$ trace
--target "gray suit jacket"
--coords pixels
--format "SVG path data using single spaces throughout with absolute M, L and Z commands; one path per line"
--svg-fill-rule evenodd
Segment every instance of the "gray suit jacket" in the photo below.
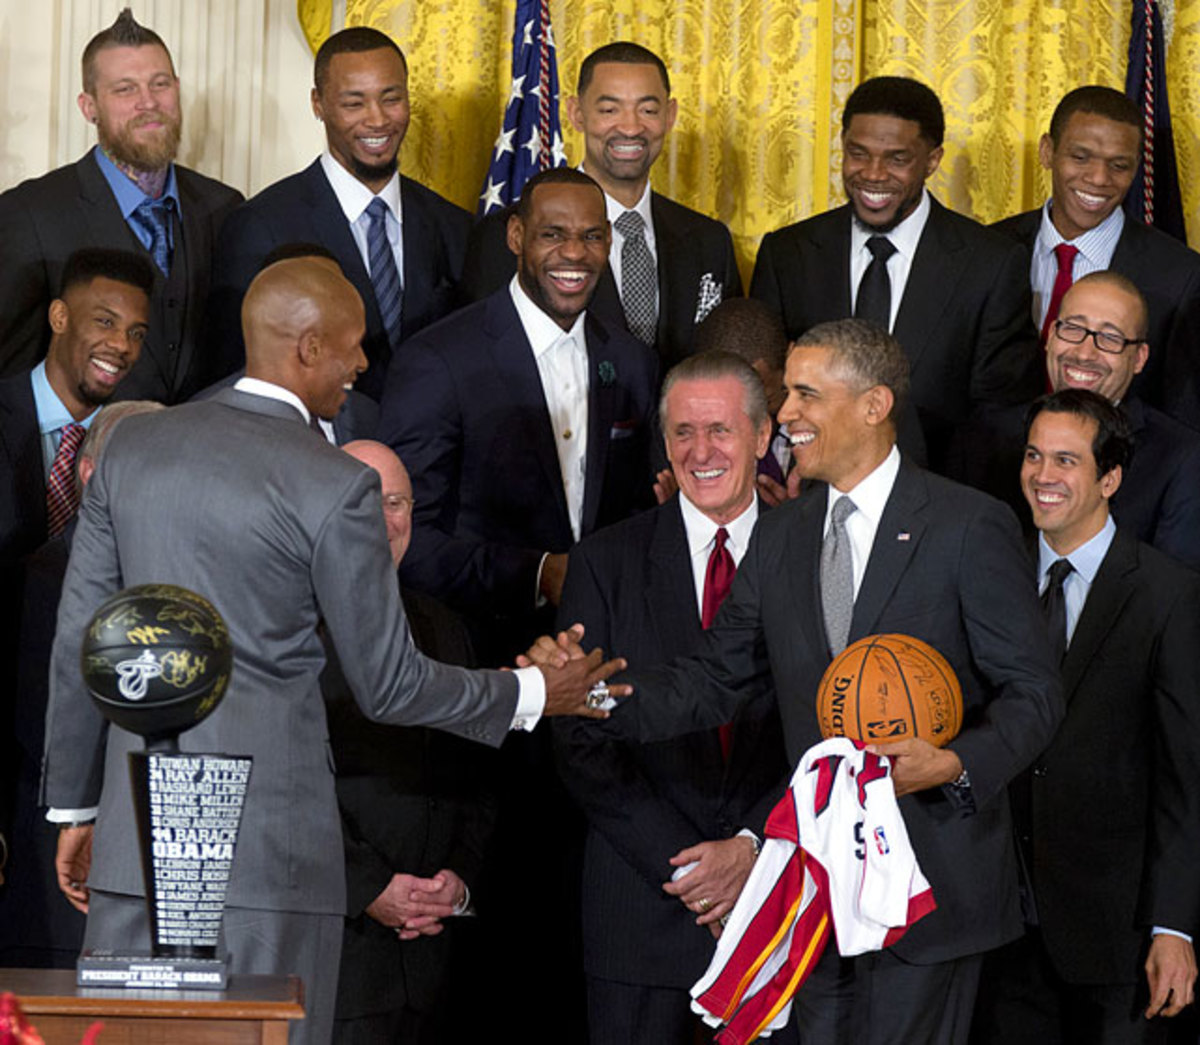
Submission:
M 325 715 L 317 679 L 325 661 L 317 625 L 322 623 L 339 654 L 347 682 L 367 716 L 386 722 L 441 726 L 472 739 L 499 745 L 515 711 L 517 682 L 510 674 L 469 672 L 430 661 L 414 649 L 399 599 L 385 536 L 377 475 L 313 434 L 290 405 L 231 389 L 205 401 L 122 422 L 87 489 L 61 602 L 53 661 L 42 801 L 61 809 L 100 805 L 90 885 L 131 895 L 143 892 L 124 753 L 142 747 L 139 738 L 106 724 L 89 699 L 79 676 L 79 650 L 85 624 L 103 600 L 125 586 L 154 582 L 179 584 L 209 597 L 228 624 L 236 655 L 230 687 L 217 711 L 179 739 L 182 750 L 251 755 L 255 761 L 227 900 L 232 906 L 342 914 L 345 896 L 341 838 Z

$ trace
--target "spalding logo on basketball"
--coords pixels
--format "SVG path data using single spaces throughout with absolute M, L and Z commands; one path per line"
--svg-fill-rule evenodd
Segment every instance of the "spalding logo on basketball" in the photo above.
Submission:
M 869 743 L 886 743 L 918 737 L 940 747 L 950 742 L 961 729 L 963 709 L 961 686 L 952 668 L 941 654 L 921 640 L 906 635 L 886 634 L 865 637 L 849 645 L 828 667 L 819 686 L 816 703 L 819 724 L 823 737 L 843 736 Z
M 174 585 L 141 585 L 123 590 L 105 602 L 94 615 L 85 632 L 81 657 L 84 680 L 102 713 L 117 726 L 140 735 L 156 737 L 177 734 L 197 724 L 215 709 L 226 689 L 232 666 L 232 647 L 224 621 L 210 602 L 193 592 Z

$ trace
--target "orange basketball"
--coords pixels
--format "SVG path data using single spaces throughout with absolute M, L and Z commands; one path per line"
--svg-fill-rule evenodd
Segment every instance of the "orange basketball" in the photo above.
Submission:
M 918 737 L 940 747 L 949 743 L 961 729 L 963 707 L 961 686 L 952 668 L 941 654 L 923 641 L 906 635 L 884 634 L 864 637 L 848 646 L 828 667 L 817 690 L 816 709 L 823 737 L 844 736 L 870 743 L 886 743 Z

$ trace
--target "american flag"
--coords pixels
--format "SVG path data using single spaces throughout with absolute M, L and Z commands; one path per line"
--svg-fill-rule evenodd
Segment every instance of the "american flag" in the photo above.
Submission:
M 517 0 L 512 50 L 512 80 L 500 134 L 495 143 L 491 162 L 479 200 L 478 214 L 482 216 L 515 202 L 528 179 L 540 171 L 566 164 L 559 114 L 559 90 L 555 47 L 549 13 L 549 0 Z
M 1167 46 L 1158 0 L 1133 0 L 1130 38 L 1125 92 L 1143 112 L 1144 143 L 1141 167 L 1125 200 L 1124 206 L 1129 217 L 1158 228 L 1187 243 L 1167 92 L 1165 63 Z

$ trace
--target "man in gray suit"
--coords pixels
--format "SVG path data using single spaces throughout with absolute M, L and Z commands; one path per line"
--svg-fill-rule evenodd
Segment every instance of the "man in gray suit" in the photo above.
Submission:
M 243 312 L 248 376 L 211 399 L 121 425 L 88 488 L 65 584 L 54 651 L 42 797 L 61 830 L 57 862 L 60 885 L 70 901 L 90 914 L 84 947 L 126 950 L 149 943 L 124 754 L 141 746 L 137 738 L 105 723 L 86 695 L 77 667 L 84 626 L 101 601 L 125 586 L 154 582 L 177 584 L 204 594 L 221 611 L 234 642 L 235 664 L 230 688 L 217 712 L 180 739 L 184 750 L 252 755 L 254 766 L 225 912 L 224 933 L 233 972 L 296 973 L 305 979 L 307 1015 L 290 1040 L 326 1042 L 330 1034 L 345 890 L 340 829 L 318 677 L 324 662 L 319 621 L 339 654 L 345 678 L 366 714 L 381 721 L 440 726 L 471 739 L 498 746 L 510 728 L 531 729 L 541 714 L 585 713 L 584 691 L 615 667 L 593 663 L 563 679 L 534 672 L 469 672 L 430 661 L 415 651 L 399 601 L 382 518 L 379 477 L 309 429 L 311 417 L 333 418 L 366 360 L 360 344 L 365 324 L 362 300 L 333 264 L 323 259 L 290 259 L 263 270 L 248 290 Z

